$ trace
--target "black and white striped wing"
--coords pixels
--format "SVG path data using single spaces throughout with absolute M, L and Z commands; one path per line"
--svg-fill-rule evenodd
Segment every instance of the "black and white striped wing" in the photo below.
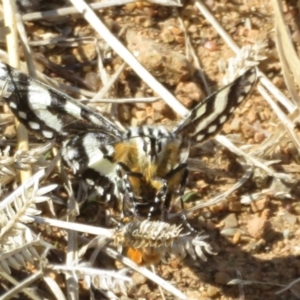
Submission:
M 256 81 L 256 68 L 251 68 L 231 83 L 212 94 L 194 108 L 190 113 L 178 126 L 173 129 L 173 133 L 189 137 L 193 142 L 201 143 L 217 134 L 227 120 L 235 109 L 250 93 Z
M 104 131 L 107 135 L 118 139 L 122 134 L 118 128 L 111 122 L 101 115 L 63 93 L 45 84 L 31 78 L 27 75 L 15 69 L 4 63 L 0 63 L 0 80 L 1 96 L 21 123 L 30 131 L 45 139 L 52 139 L 57 137 L 70 136 L 71 133 L 76 133 L 89 130 L 98 129 Z

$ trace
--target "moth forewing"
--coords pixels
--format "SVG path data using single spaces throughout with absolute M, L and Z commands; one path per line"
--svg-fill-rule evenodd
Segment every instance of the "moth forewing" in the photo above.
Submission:
M 5 82 L 6 92 L 2 95 L 3 99 L 12 110 L 17 119 L 30 131 L 45 139 L 51 139 L 57 136 L 68 136 L 71 125 L 75 128 L 77 123 L 80 123 L 81 130 L 91 128 L 98 128 L 107 132 L 107 135 L 121 136 L 122 134 L 115 124 L 103 116 L 65 94 L 43 83 L 33 79 L 21 72 L 3 63 L 0 63 L 0 82 Z

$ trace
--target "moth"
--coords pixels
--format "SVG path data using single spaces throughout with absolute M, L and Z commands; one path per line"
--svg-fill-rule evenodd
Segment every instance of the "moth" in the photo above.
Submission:
M 191 145 L 202 143 L 211 138 L 219 131 L 235 109 L 250 93 L 256 80 L 256 68 L 251 68 L 235 80 L 209 96 L 195 107 L 189 114 L 170 131 L 162 126 L 150 126 L 130 127 L 123 131 L 118 128 L 112 121 L 67 95 L 41 82 L 35 80 L 4 63 L 0 63 L 0 85 L 2 89 L 2 99 L 9 107 L 15 116 L 27 129 L 43 139 L 50 140 L 55 139 L 61 146 L 62 157 L 66 165 L 71 168 L 75 175 L 82 178 L 96 191 L 100 199 L 113 203 L 117 202 L 121 208 L 122 218 L 133 216 L 137 219 L 166 220 L 172 199 L 177 196 L 181 197 L 181 206 L 183 207 L 182 196 L 186 187 L 188 175 L 187 162 Z

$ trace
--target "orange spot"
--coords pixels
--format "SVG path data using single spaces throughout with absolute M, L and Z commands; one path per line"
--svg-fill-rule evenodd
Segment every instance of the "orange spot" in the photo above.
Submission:
M 142 253 L 137 249 L 131 248 L 130 247 L 127 251 L 127 256 L 138 265 L 141 265 L 143 261 Z
M 127 256 L 138 265 L 141 266 L 154 265 L 158 263 L 161 259 L 161 253 L 155 249 L 153 248 L 144 248 L 140 249 L 128 248 L 127 252 Z

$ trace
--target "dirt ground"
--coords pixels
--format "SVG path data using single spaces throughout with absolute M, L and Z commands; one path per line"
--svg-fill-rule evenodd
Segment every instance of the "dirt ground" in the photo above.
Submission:
M 288 174 L 294 181 L 286 186 L 256 166 L 252 177 L 242 186 L 218 204 L 200 209 L 189 215 L 189 220 L 194 227 L 208 236 L 206 241 L 212 245 L 217 255 L 207 255 L 207 260 L 172 257 L 156 266 L 156 274 L 170 282 L 190 299 L 210 299 L 229 300 L 233 299 L 262 300 L 284 299 L 291 300 L 300 298 L 300 286 L 296 284 L 281 294 L 275 293 L 300 277 L 299 240 L 300 207 L 298 201 L 300 195 L 299 182 L 299 154 L 296 146 L 285 134 L 285 138 L 279 139 L 269 152 L 261 154 L 260 159 L 266 163 L 276 159 L 270 167 L 275 172 Z M 182 7 L 174 8 L 146 2 L 138 2 L 101 10 L 97 12 L 111 31 L 134 53 L 139 53 L 139 61 L 190 110 L 208 95 L 190 50 L 193 49 L 211 93 L 221 87 L 227 60 L 236 54 L 191 1 L 184 1 Z M 89 24 L 76 14 L 59 18 L 29 21 L 25 24 L 37 69 L 58 81 L 96 93 L 103 85 L 98 76 L 97 50 L 101 52 L 102 62 L 107 73 L 112 76 L 121 65 L 123 60 L 101 41 L 98 50 L 93 41 L 97 35 Z M 206 0 L 205 4 L 214 16 L 239 47 L 265 44 L 263 50 L 265 58 L 258 67 L 274 85 L 289 98 L 290 96 L 285 84 L 275 42 L 273 0 L 249 0 L 223 1 Z M 215 141 L 210 141 L 201 147 L 195 147 L 191 152 L 191 157 L 209 169 L 209 173 L 198 171 L 190 172 L 187 191 L 194 192 L 185 204 L 187 209 L 225 192 L 241 179 L 248 167 L 242 165 L 245 161 Z M 233 116 L 224 126 L 222 134 L 231 138 L 235 145 L 247 151 L 247 145 L 254 151 L 258 151 L 265 140 L 279 130 L 280 120 L 255 87 L 250 97 L 234 112 Z M 163 124 L 171 126 L 181 119 L 163 100 L 150 103 L 125 103 L 114 106 L 114 115 L 125 126 Z M 110 98 L 156 97 L 153 91 L 126 65 L 117 82 L 105 97 Z M 135 287 L 119 299 L 161 299 L 158 287 L 141 275 L 134 274 Z M 300 48 L 299 1 L 285 1 L 283 5 L 284 19 L 290 31 L 295 48 Z M 59 0 L 50 4 L 37 1 L 32 11 L 56 9 L 62 6 Z M 82 208 L 82 213 L 78 220 L 83 223 L 95 209 L 94 205 L 87 205 Z M 248 204 L 240 203 L 245 196 L 253 197 L 257 193 L 259 197 Z M 244 280 L 244 284 L 226 285 L 233 279 Z M 41 43 L 58 37 L 60 41 L 54 44 Z M 86 98 L 89 96 L 72 93 L 74 97 Z M 82 291 L 82 299 L 87 299 L 86 291 Z M 23 8 L 23 14 L 31 13 L 27 8 Z M 165 299 L 176 299 L 166 293 Z M 96 293 L 96 299 L 102 299 L 100 295 Z

